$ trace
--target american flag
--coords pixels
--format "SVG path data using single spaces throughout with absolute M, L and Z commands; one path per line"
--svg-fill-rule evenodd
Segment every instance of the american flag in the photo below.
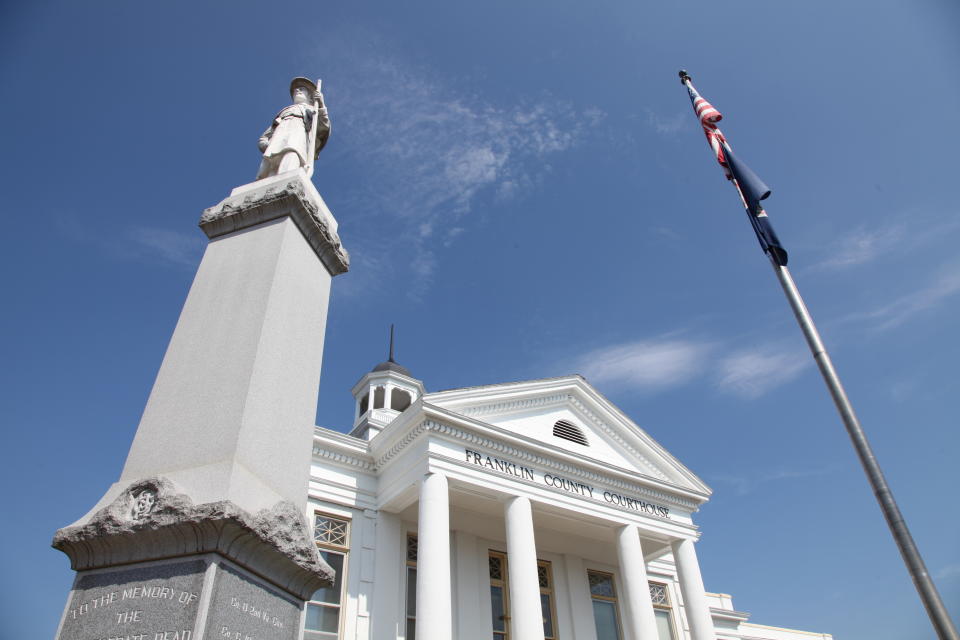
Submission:
M 726 141 L 722 133 L 715 124 L 723 118 L 722 114 L 697 92 L 690 81 L 685 84 L 694 109 L 703 129 L 705 135 L 714 153 L 719 164 L 723 167 L 728 180 L 734 179 L 728 168 L 724 152 Z

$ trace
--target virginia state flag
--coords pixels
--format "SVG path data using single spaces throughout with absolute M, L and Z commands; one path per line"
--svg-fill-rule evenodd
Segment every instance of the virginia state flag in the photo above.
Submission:
M 787 251 L 782 246 L 760 202 L 770 196 L 771 190 L 746 164 L 736 158 L 729 146 L 725 146 L 724 155 L 727 167 L 740 190 L 746 204 L 748 213 L 751 223 L 763 250 L 767 253 L 781 266 L 786 266 L 788 259 Z

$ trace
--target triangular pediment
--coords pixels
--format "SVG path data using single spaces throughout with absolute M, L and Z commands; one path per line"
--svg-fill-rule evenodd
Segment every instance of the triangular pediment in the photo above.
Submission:
M 582 458 L 612 466 L 625 472 L 673 485 L 707 496 L 711 491 L 699 478 L 580 376 L 562 377 L 451 390 L 425 395 L 424 402 L 457 414 L 489 424 L 552 448 L 558 448 Z

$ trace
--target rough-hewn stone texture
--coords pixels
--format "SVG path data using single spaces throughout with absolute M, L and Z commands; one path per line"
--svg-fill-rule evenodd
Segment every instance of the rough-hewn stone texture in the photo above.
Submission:
M 85 525 L 65 528 L 56 532 L 52 545 L 69 556 L 72 568 L 78 571 L 158 559 L 214 552 L 254 572 L 299 598 L 306 599 L 317 589 L 332 583 L 334 572 L 318 554 L 303 515 L 292 503 L 282 502 L 252 515 L 227 501 L 196 505 L 167 479 L 157 477 L 139 481 L 131 485 L 109 505 L 96 513 Z M 145 489 L 156 491 L 156 499 L 151 511 L 139 520 L 131 515 L 136 496 Z

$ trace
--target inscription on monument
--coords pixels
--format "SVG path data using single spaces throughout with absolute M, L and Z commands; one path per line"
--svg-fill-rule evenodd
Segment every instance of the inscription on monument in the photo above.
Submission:
M 63 640 L 193 640 L 199 600 L 206 563 L 200 560 L 117 570 L 99 573 L 88 573 L 79 577 L 65 617 L 59 638 Z
M 276 592 L 257 579 L 252 578 L 224 563 L 217 570 L 204 638 L 230 640 L 298 640 L 301 604 Z

